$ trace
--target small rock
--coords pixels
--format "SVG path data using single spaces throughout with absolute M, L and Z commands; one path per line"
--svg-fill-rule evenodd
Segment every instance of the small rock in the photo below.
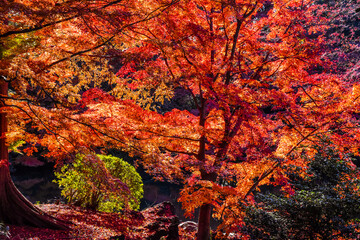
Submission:
M 162 239 L 171 240 L 175 240 L 179 239 L 178 230 L 179 219 L 175 214 L 175 209 L 171 202 L 164 202 L 142 211 L 142 213 L 145 219 L 144 225 L 137 229 L 142 230 L 147 233 L 145 239 L 150 240 L 158 240 Z
M 197 232 L 198 228 L 198 224 L 196 222 L 190 221 L 186 221 L 184 222 L 183 222 L 179 224 L 179 228 L 184 230 L 186 232 Z

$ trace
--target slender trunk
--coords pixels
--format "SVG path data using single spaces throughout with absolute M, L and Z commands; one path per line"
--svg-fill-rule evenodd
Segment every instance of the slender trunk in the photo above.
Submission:
M 210 225 L 211 209 L 211 205 L 209 204 L 203 204 L 200 208 L 199 216 L 198 219 L 198 223 L 197 240 L 209 240 L 210 234 Z M 200 95 L 201 99 L 200 104 L 201 104 L 200 113 L 200 120 L 199 125 L 203 127 L 205 126 L 206 116 L 206 101 L 203 97 L 202 92 L 200 86 Z M 202 162 L 206 161 L 205 151 L 206 143 L 206 136 L 203 134 L 200 139 L 198 156 L 198 160 Z M 209 180 L 208 178 L 209 176 L 203 168 L 201 171 L 201 179 L 205 180 Z
M 1 109 L 4 105 L 1 98 L 0 99 L 0 167 L 3 165 L 7 165 L 8 163 L 8 151 L 6 145 L 6 143 L 5 134 L 7 130 L 7 126 L 6 115 Z M 7 83 L 0 80 L 0 96 L 6 96 L 8 90 Z
M 197 240 L 209 240 L 210 238 L 210 234 L 211 230 L 210 223 L 212 209 L 212 205 L 210 204 L 203 204 L 200 208 L 198 220 L 198 225 Z M 208 173 L 204 170 L 202 170 L 201 173 L 201 179 L 210 181 L 211 182 L 215 182 L 217 178 L 217 173 L 214 172 Z
M 0 98 L 0 222 L 3 222 L 7 224 L 22 225 L 27 225 L 36 227 L 40 227 L 58 229 L 67 229 L 65 222 L 58 220 L 51 216 L 46 214 L 36 207 L 21 194 L 14 184 L 10 175 L 8 155 L 8 149 L 6 143 L 6 138 L 7 124 L 6 113 L 1 109 L 4 105 L 3 99 Z M 0 80 L 0 96 L 7 96 L 8 88 L 7 82 Z
M 209 240 L 210 238 L 210 227 L 211 209 L 211 205 L 209 204 L 205 204 L 200 207 L 200 209 L 198 221 L 198 225 L 197 240 Z

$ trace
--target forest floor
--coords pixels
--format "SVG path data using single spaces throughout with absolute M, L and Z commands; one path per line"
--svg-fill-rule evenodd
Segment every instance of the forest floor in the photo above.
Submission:
M 70 223 L 70 230 L 57 230 L 37 228 L 22 226 L 9 225 L 10 234 L 9 238 L 0 238 L 0 239 L 23 240 L 39 240 L 72 239 L 90 239 L 94 240 L 105 239 L 126 239 L 145 239 L 141 226 L 146 225 L 146 221 L 152 221 L 146 217 L 148 216 L 140 216 L 136 212 L 132 212 L 120 215 L 116 213 L 107 213 L 87 210 L 77 207 L 61 204 L 42 204 L 37 206 L 47 213 L 59 219 L 64 220 Z M 179 238 L 182 240 L 189 239 L 185 236 Z M 126 238 L 116 238 L 116 236 L 126 236 Z

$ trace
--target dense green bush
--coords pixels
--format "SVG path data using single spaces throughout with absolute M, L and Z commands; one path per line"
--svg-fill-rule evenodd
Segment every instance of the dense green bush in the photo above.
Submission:
M 359 177 L 360 171 L 351 163 L 352 159 L 345 156 L 340 156 L 331 147 L 316 147 L 317 152 L 313 159 L 304 159 L 308 161 L 307 176 L 301 175 L 302 170 L 291 166 L 287 166 L 287 175 L 295 191 L 293 195 L 289 195 L 280 193 L 266 193 L 258 194 L 256 198 L 257 202 L 256 206 L 249 207 L 246 212 L 245 225 L 243 229 L 250 237 L 250 239 L 289 239 L 300 240 L 305 239 L 354 239 L 360 239 L 360 234 L 358 230 L 360 227 L 359 221 L 360 211 L 360 182 Z
M 143 196 L 143 186 L 142 179 L 133 166 L 121 159 L 113 156 L 97 155 L 77 155 L 73 163 L 69 165 L 64 165 L 59 172 L 55 173 L 57 180 L 54 181 L 62 188 L 61 195 L 66 198 L 69 203 L 91 209 L 107 212 L 111 212 L 118 211 L 126 207 L 136 211 L 139 208 L 140 200 Z

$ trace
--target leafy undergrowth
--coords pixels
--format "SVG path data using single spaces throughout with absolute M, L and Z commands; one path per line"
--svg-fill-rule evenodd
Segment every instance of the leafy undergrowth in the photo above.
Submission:
M 10 239 L 16 240 L 31 239 L 35 240 L 72 239 L 108 239 L 111 237 L 122 235 L 126 235 L 130 239 L 143 239 L 140 233 L 133 231 L 133 226 L 137 226 L 141 225 L 145 218 L 140 217 L 134 212 L 125 214 L 121 216 L 115 213 L 106 213 L 86 210 L 76 207 L 60 204 L 43 204 L 37 206 L 50 215 L 72 223 L 69 230 L 56 230 L 35 228 L 31 227 L 10 225 Z
M 124 236 L 126 240 L 144 240 L 151 233 L 143 226 L 150 226 L 155 220 L 151 209 L 145 210 L 141 212 L 137 212 L 133 211 L 121 214 L 108 213 L 86 210 L 82 208 L 61 204 L 42 204 L 37 206 L 45 212 L 59 219 L 69 222 L 70 230 L 61 230 L 43 229 L 24 226 L 18 226 L 10 225 L 10 239 L 15 240 L 35 240 L 88 239 L 94 240 L 99 239 L 110 239 L 111 236 L 114 239 L 122 239 L 115 236 Z M 187 240 L 194 239 L 194 233 L 185 232 L 182 228 L 179 232 L 179 240 Z

